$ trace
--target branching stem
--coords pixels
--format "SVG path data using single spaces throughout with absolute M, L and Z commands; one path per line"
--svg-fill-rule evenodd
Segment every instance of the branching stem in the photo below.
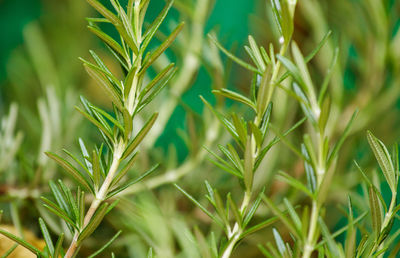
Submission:
M 113 160 L 107 175 L 100 189 L 95 198 L 92 202 L 85 216 L 83 225 L 82 230 L 88 225 L 100 205 L 105 199 L 112 181 L 118 169 L 119 165 L 121 161 L 121 157 L 125 149 L 126 145 L 122 140 L 116 147 L 114 153 Z M 68 258 L 73 257 L 79 246 L 78 240 L 80 232 L 76 230 L 72 240 L 72 241 L 68 249 L 64 258 Z

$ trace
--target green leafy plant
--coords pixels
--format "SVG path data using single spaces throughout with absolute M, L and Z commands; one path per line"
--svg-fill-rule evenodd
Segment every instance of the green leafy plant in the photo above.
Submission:
M 38 257 L 96 257 L 110 251 L 112 257 L 258 257 L 262 255 L 269 257 L 395 257 L 400 250 L 397 195 L 399 176 L 399 155 L 397 145 L 390 154 L 384 143 L 367 130 L 371 128 L 377 135 L 388 131 L 390 140 L 397 138 L 393 124 L 376 121 L 378 117 L 397 122 L 394 104 L 400 96 L 396 83 L 400 81 L 398 71 L 400 31 L 392 14 L 400 4 L 381 1 L 349 1 L 273 0 L 258 4 L 266 9 L 268 19 L 254 19 L 265 35 L 249 35 L 242 54 L 225 42 L 224 32 L 208 31 L 214 0 L 167 0 L 156 14 L 156 1 L 144 0 L 111 1 L 86 0 L 102 17 L 87 18 L 88 28 L 104 47 L 89 51 L 92 60 L 80 58 L 97 95 L 107 97 L 103 102 L 85 90 L 75 113 L 71 109 L 78 99 L 72 86 L 64 87 L 66 72 L 54 64 L 39 24 L 31 24 L 23 31 L 32 68 L 16 54 L 9 77 L 14 85 L 29 85 L 16 76 L 21 71 L 35 71 L 35 79 L 41 87 L 40 93 L 36 92 L 34 104 L 27 102 L 22 90 L 14 89 L 18 104 L 11 104 L 9 113 L 2 118 L 0 132 L 0 167 L 1 219 L 16 228 L 16 235 L 0 226 L 0 234 L 17 244 L 6 247 L 4 257 L 12 255 L 19 244 Z M 39 222 L 30 228 L 41 235 L 41 245 L 25 237 L 26 217 Z M 73 113 L 82 115 L 91 125 L 81 131 Z M 199 84 L 204 91 L 197 100 L 203 106 L 195 107 L 188 95 L 199 92 Z M 79 136 L 77 150 L 65 134 Z M 362 11 L 368 22 L 352 15 L 356 8 Z M 171 129 L 181 137 L 184 147 L 167 132 Z M 332 13 L 342 17 L 343 25 L 332 21 Z M 355 31 L 346 22 L 353 22 L 364 29 Z M 33 125 L 24 121 L 18 117 L 29 118 Z M 63 146 L 73 149 L 58 153 Z M 271 43 L 265 44 L 261 39 L 265 36 Z M 208 80 L 204 80 L 203 70 L 207 71 Z M 306 36 L 301 26 L 308 26 Z M 176 115 L 180 123 L 173 124 Z M 364 48 L 363 38 L 369 39 Z M 347 89 L 350 83 L 356 89 Z M 37 104 L 37 113 L 31 110 Z M 94 137 L 93 130 L 101 133 Z
M 50 181 L 50 186 L 55 202 L 43 197 L 44 206 L 67 223 L 69 229 L 74 235 L 64 257 L 73 257 L 79 249 L 83 240 L 93 233 L 105 216 L 118 202 L 110 204 L 107 200 L 155 171 L 156 166 L 134 179 L 123 182 L 123 178 L 136 160 L 138 146 L 154 124 L 158 113 L 154 113 L 137 133 L 134 132 L 134 119 L 139 112 L 148 105 L 173 76 L 175 72 L 174 64 L 167 65 L 154 79 L 147 83 L 143 82 L 146 71 L 156 60 L 172 43 L 184 25 L 180 23 L 162 44 L 153 51 L 146 49 L 172 5 L 171 0 L 146 31 L 143 31 L 143 23 L 145 14 L 149 1 L 130 1 L 126 10 L 116 1 L 111 2 L 117 14 L 113 13 L 97 1 L 88 1 L 105 18 L 97 19 L 89 19 L 89 29 L 104 42 L 120 64 L 125 75 L 122 80 L 117 78 L 94 51 L 90 51 L 95 63 L 82 59 L 85 68 L 88 73 L 111 99 L 114 111 L 114 116 L 110 114 L 81 97 L 82 108 L 76 109 L 99 129 L 105 144 L 95 148 L 89 153 L 83 140 L 79 139 L 82 157 L 81 161 L 71 153 L 65 150 L 66 154 L 72 158 L 80 166 L 77 167 L 57 154 L 48 152 L 47 155 L 61 165 L 70 176 L 80 185 L 77 189 L 75 198 L 67 186 L 60 180 L 56 183 Z M 44 221 L 40 218 L 39 223 L 46 242 L 46 249 L 44 254 L 21 239 L 13 238 L 30 250 L 37 254 L 53 257 L 57 257 L 65 252 L 61 249 L 64 237 L 63 233 L 59 238 L 55 248 Z M 98 23 L 112 23 L 121 36 L 121 43 L 118 43 L 100 29 Z M 87 211 L 85 205 L 85 191 L 93 194 L 94 198 Z

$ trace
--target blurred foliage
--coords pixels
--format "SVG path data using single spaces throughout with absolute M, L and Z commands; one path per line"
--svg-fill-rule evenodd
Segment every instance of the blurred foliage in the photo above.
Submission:
M 204 194 L 211 194 L 202 182 L 208 181 L 226 201 L 225 196 L 238 203 L 243 199 L 243 182 L 213 164 L 214 158 L 203 146 L 222 157 L 223 147 L 233 143 L 230 135 L 200 99 L 200 94 L 219 111 L 227 116 L 235 112 L 249 122 L 254 114 L 246 106 L 220 96 L 211 94 L 211 90 L 229 89 L 249 97 L 254 76 L 223 54 L 207 35 L 218 38 L 219 44 L 248 63 L 253 63 L 242 46 L 248 44 L 248 34 L 253 35 L 255 42 L 269 52 L 269 42 L 279 51 L 281 32 L 276 25 L 270 1 L 210 0 L 176 0 L 171 11 L 155 36 L 157 40 L 149 45 L 153 50 L 179 22 L 184 21 L 185 25 L 173 46 L 148 70 L 147 80 L 154 77 L 167 64 L 174 61 L 179 69 L 169 84 L 139 118 L 137 128 L 141 127 L 152 110 L 159 110 L 158 119 L 140 147 L 140 157 L 127 175 L 131 178 L 159 163 L 155 174 L 119 193 L 120 202 L 81 248 L 79 257 L 86 257 L 101 247 L 121 228 L 123 233 L 102 255 L 109 257 L 111 251 L 118 257 L 147 257 L 150 248 L 156 257 L 213 257 L 213 241 L 219 247 L 225 245 L 224 231 L 170 183 L 177 183 L 181 189 L 208 210 L 218 206 L 207 200 Z M 82 94 L 108 112 L 113 112 L 107 97 L 87 75 L 77 57 L 89 58 L 88 49 L 94 49 L 114 74 L 122 76 L 123 70 L 96 37 L 87 32 L 85 17 L 101 17 L 84 1 L 69 0 L 57 1 L 2 0 L 0 4 L 0 21 L 2 32 L 0 43 L 0 113 L 2 120 L 0 138 L 0 210 L 4 210 L 1 229 L 13 228 L 13 233 L 31 243 L 37 242 L 36 248 L 43 248 L 42 233 L 37 221 L 40 216 L 45 220 L 55 243 L 60 232 L 68 232 L 67 226 L 43 207 L 40 196 L 50 194 L 48 182 L 62 178 L 67 186 L 75 190 L 73 180 L 43 154 L 47 151 L 59 152 L 63 148 L 79 153 L 78 138 L 82 138 L 91 149 L 102 141 L 94 126 L 86 122 L 74 108 Z M 392 199 L 392 191 L 379 171 L 374 154 L 368 144 L 366 131 L 370 130 L 389 147 L 399 140 L 400 54 L 400 2 L 393 0 L 320 0 L 302 0 L 297 3 L 294 18 L 293 39 L 305 57 L 317 47 L 328 32 L 332 31 L 322 47 L 307 64 L 313 83 L 320 88 L 330 70 L 327 93 L 330 103 L 329 118 L 323 131 L 330 139 L 331 147 L 339 141 L 355 110 L 359 111 L 333 165 L 335 172 L 324 203 L 323 222 L 318 223 L 325 239 L 330 239 L 326 227 L 333 234 L 355 220 L 362 235 L 377 231 L 376 216 L 384 218 L 384 213 L 364 214 L 370 210 L 384 210 L 382 198 L 388 205 Z M 284 180 L 277 180 L 283 171 L 302 183 L 307 181 L 306 169 L 301 156 L 292 151 L 308 141 L 302 136 L 310 133 L 313 142 L 313 126 L 308 120 L 271 148 L 254 177 L 254 188 L 259 192 L 265 187 L 266 202 L 261 203 L 254 215 L 251 226 L 261 223 L 274 215 L 271 203 L 281 210 L 287 210 L 287 199 L 300 215 L 307 216 L 302 207 L 311 207 L 312 200 Z M 294 247 L 293 233 L 284 221 L 275 220 L 264 228 L 247 236 L 237 244 L 232 257 L 261 257 L 272 244 L 278 246 L 277 255 L 285 256 L 285 242 Z M 280 136 L 305 116 L 297 99 L 287 92 L 291 84 L 285 80 L 282 87 L 277 87 L 272 97 L 271 130 L 265 140 Z M 165 5 L 165 1 L 151 0 L 145 22 L 146 29 Z M 400 233 L 400 225 L 396 219 L 391 230 L 390 249 L 394 258 L 400 247 L 395 237 Z M 335 240 L 349 248 L 352 233 L 335 235 Z M 104 30 L 118 39 L 118 34 L 106 25 Z M 354 163 L 354 159 L 365 172 L 368 182 Z M 11 244 L 0 249 L 2 253 L 15 247 Z M 293 50 L 289 48 L 287 58 L 293 61 Z M 396 158 L 393 154 L 386 162 L 395 163 Z M 65 233 L 66 244 L 73 237 Z M 108 1 L 102 1 L 109 8 L 113 7 Z M 235 221 L 235 215 L 230 214 L 230 222 Z M 336 65 L 330 66 L 336 54 Z M 333 252 L 332 244 L 325 249 Z M 87 195 L 87 205 L 93 200 Z M 120 1 L 124 7 L 127 1 Z

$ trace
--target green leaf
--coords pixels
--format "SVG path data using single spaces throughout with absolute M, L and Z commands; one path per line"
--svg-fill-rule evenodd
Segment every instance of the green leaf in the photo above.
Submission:
M 123 104 L 120 97 L 118 92 L 116 91 L 114 87 L 105 77 L 105 76 L 98 71 L 94 69 L 90 66 L 85 63 L 84 62 L 84 66 L 87 72 L 103 89 L 106 93 L 111 99 L 114 104 L 121 110 L 123 109 Z
M 93 150 L 92 158 L 93 170 L 93 176 L 94 188 L 96 189 L 96 193 L 100 185 L 101 175 L 100 159 L 99 154 L 97 151 Z
M 373 189 L 380 200 L 380 202 L 382 205 L 384 209 L 385 213 L 387 213 L 387 206 L 382 195 L 375 185 L 373 184 L 366 174 L 355 160 L 354 162 L 357 168 L 361 174 L 364 180 L 367 184 L 368 187 L 373 187 Z
M 274 238 L 280 254 L 281 254 L 281 256 L 285 257 L 287 251 L 286 248 L 285 244 L 278 231 L 274 228 L 273 227 L 273 232 Z
M 278 216 L 281 221 L 296 237 L 296 238 L 300 238 L 300 234 L 299 236 L 297 229 L 295 227 L 288 219 L 285 215 L 267 196 L 263 195 L 262 198 L 263 200 L 275 215 Z
M 132 132 L 133 126 L 133 119 L 129 112 L 125 107 L 122 111 L 123 118 L 124 124 L 125 140 L 129 139 L 130 136 Z
M 270 258 L 274 258 L 279 257 L 279 254 L 273 254 L 263 246 L 260 244 L 257 245 L 257 246 L 260 251 L 265 257 Z
M 154 124 L 157 118 L 158 114 L 159 113 L 154 113 L 149 119 L 139 132 L 128 146 L 123 154 L 121 159 L 124 159 L 130 155 L 136 148 L 141 142 L 147 134 Z
M 243 174 L 244 179 L 244 183 L 246 187 L 246 191 L 247 191 L 251 192 L 253 184 L 253 180 L 254 162 L 254 158 L 252 150 L 253 150 L 253 141 L 252 141 L 250 136 L 247 137 L 247 142 L 244 155 L 244 176 Z
M 249 123 L 251 129 L 252 135 L 253 135 L 256 142 L 256 144 L 257 148 L 261 148 L 263 143 L 263 137 L 262 133 L 258 127 L 251 121 Z
M 76 229 L 79 230 L 78 226 L 76 224 L 68 215 L 68 214 L 59 207 L 56 204 L 44 197 L 41 197 L 41 200 L 45 203 L 42 205 L 46 207 L 46 208 L 57 216 L 64 220 L 64 221 L 68 223 Z
M 87 20 L 89 24 L 98 23 L 111 23 L 108 19 L 104 18 L 92 17 L 86 17 L 85 19 Z
M 248 106 L 254 110 L 255 111 L 256 111 L 256 107 L 254 103 L 251 100 L 240 94 L 229 90 L 227 89 L 221 89 L 219 90 L 213 90 L 212 92 L 215 94 L 226 97 L 231 99 L 242 103 Z
M 54 246 L 49 232 L 47 228 L 45 223 L 42 218 L 39 218 L 39 225 L 43 236 L 46 243 L 46 246 L 49 250 L 50 254 L 54 255 Z
M 306 150 L 307 154 L 306 158 L 309 157 L 309 158 L 305 160 L 311 164 L 312 164 L 313 168 L 317 168 L 318 163 L 315 149 L 313 143 L 309 134 L 305 133 L 303 137 L 304 146 Z
M 213 206 L 215 206 L 215 202 L 214 191 L 211 186 L 207 180 L 205 180 L 206 190 L 207 188 L 208 195 L 206 195 L 207 198 Z
M 299 48 L 295 42 L 293 42 L 292 45 L 292 51 L 294 59 L 301 76 L 302 80 L 302 82 L 304 82 L 305 89 L 304 89 L 307 94 L 315 100 L 315 97 L 314 86 L 309 73 L 306 63 L 302 54 Z
M 64 168 L 74 179 L 87 189 L 93 193 L 95 191 L 94 190 L 88 181 L 82 173 L 78 170 L 70 163 L 56 154 L 54 153 L 49 152 L 45 152 L 45 154 L 51 158 Z
M 247 136 L 247 125 L 243 118 L 241 120 L 236 113 L 233 113 L 232 116 L 232 122 L 234 126 L 236 133 L 237 133 L 242 144 L 244 145 L 246 144 Z
M 264 71 L 266 68 L 264 61 L 259 48 L 256 42 L 252 36 L 250 35 L 249 34 L 248 39 L 250 46 L 252 54 L 253 53 L 255 60 L 254 60 L 257 66 L 258 68 L 259 66 L 259 70 Z
M 244 46 L 245 50 L 252 60 L 253 62 L 256 66 L 259 71 L 263 71 L 263 65 L 264 65 L 265 68 L 265 65 L 263 63 L 261 66 L 260 63 L 258 61 L 256 56 L 255 55 L 255 54 L 251 48 L 247 46 Z
M 269 126 L 270 120 L 272 109 L 272 102 L 269 102 L 267 108 L 262 117 L 262 119 L 260 125 L 260 129 L 263 135 L 263 138 L 265 138 L 267 131 Z
M 332 32 L 330 29 L 323 37 L 316 47 L 304 58 L 305 62 L 308 63 L 319 51 L 325 44 L 329 38 L 332 33 Z
M 267 52 L 263 46 L 261 46 L 260 49 L 262 57 L 265 63 L 265 64 L 270 65 L 271 63 L 271 61 L 269 57 Z
M 232 54 L 226 49 L 222 46 L 214 36 L 210 34 L 208 34 L 209 39 L 225 54 L 231 59 L 238 64 L 243 67 L 251 71 L 261 75 L 262 74 L 258 69 L 242 60 Z
M 284 172 L 280 171 L 278 174 L 278 179 L 284 182 L 285 182 L 295 188 L 306 194 L 311 198 L 314 199 L 315 197 L 311 191 L 301 182 L 295 178 Z
M 231 210 L 234 215 L 235 219 L 238 224 L 241 229 L 242 227 L 242 216 L 239 211 L 240 210 L 237 206 L 235 202 L 233 201 L 230 193 L 228 193 L 227 198 L 229 204 L 231 208 L 230 210 Z
M 138 152 L 137 152 L 132 155 L 132 156 L 126 164 L 121 170 L 113 179 L 111 184 L 110 187 L 112 187 L 118 183 L 127 173 L 132 167 L 136 160 L 138 156 Z
M 117 78 L 116 78 L 103 62 L 97 55 L 94 51 L 90 50 L 89 51 L 90 53 L 95 60 L 97 64 L 97 65 L 94 64 L 82 58 L 79 58 L 84 64 L 98 72 L 104 75 L 110 83 L 117 91 L 118 93 L 121 92 L 121 85 Z
M 63 183 L 61 179 L 59 179 L 58 182 L 58 184 L 63 193 L 66 198 L 68 205 L 72 211 L 72 216 L 77 222 L 79 219 L 79 211 L 78 206 L 73 197 L 70 189 Z
M 276 24 L 281 35 L 284 40 L 284 42 L 279 42 L 282 43 L 286 43 L 290 40 L 293 33 L 294 26 L 293 23 L 293 18 L 295 6 L 297 1 L 289 1 L 271 0 L 272 8 Z
M 129 95 L 133 85 L 135 82 L 135 87 L 138 87 L 136 86 L 138 83 L 139 79 L 138 72 L 140 59 L 141 58 L 137 57 L 136 58 L 133 65 L 132 66 L 129 70 L 124 80 L 124 88 L 123 90 L 125 101 L 127 101 Z M 133 90 L 137 91 L 138 89 L 136 88 Z M 135 78 L 137 80 L 134 82 Z
M 103 219 L 105 215 L 109 204 L 106 202 L 104 202 L 97 210 L 88 224 L 82 231 L 79 235 L 77 242 L 79 243 L 85 239 L 90 235 L 91 235 L 101 222 Z
M 120 229 L 106 244 L 102 245 L 102 247 L 98 250 L 92 254 L 88 256 L 88 258 L 92 258 L 98 256 L 100 254 L 114 242 L 122 232 Z
M 82 228 L 84 223 L 85 203 L 85 194 L 83 190 L 82 192 L 80 188 L 78 185 L 77 193 L 76 191 L 78 209 L 79 211 L 79 219 L 77 222 L 79 226 L 79 228 Z
M 224 208 L 223 202 L 217 190 L 215 189 L 214 188 L 214 193 L 215 203 L 214 207 L 215 207 L 217 213 L 223 222 L 226 226 L 225 226 L 226 228 L 229 224 L 229 222 L 228 215 Z
M 222 221 L 218 218 L 216 217 L 211 213 L 202 205 L 193 197 L 180 187 L 176 184 L 173 185 L 181 192 L 190 200 L 206 214 L 214 221 L 223 228 L 225 228 L 225 226 Z
M 397 182 L 396 175 L 395 173 L 393 164 L 391 160 L 390 155 L 387 149 L 383 143 L 378 139 L 369 131 L 367 133 L 367 138 L 381 169 L 390 188 L 392 192 L 393 193 L 397 192 Z
M 64 154 L 65 153 L 75 161 L 78 165 L 84 169 L 86 173 L 90 176 L 92 175 L 92 172 L 88 170 L 88 168 L 84 165 L 83 164 L 77 157 L 67 150 L 65 149 L 63 149 Z M 84 175 L 83 172 L 82 175 Z
M 321 110 L 320 117 L 318 121 L 318 123 L 319 127 L 322 132 L 326 130 L 325 129 L 327 122 L 329 118 L 331 107 L 331 100 L 328 96 L 323 102 Z
M 66 198 L 65 192 L 52 181 L 51 182 L 50 180 L 49 185 L 54 197 L 56 200 L 60 208 L 64 211 L 65 211 L 68 216 L 68 217 L 73 218 L 74 214 L 73 212 L 73 208 L 70 203 Z
M 15 244 L 4 253 L 2 254 L 1 258 L 6 258 L 10 256 L 13 251 L 14 253 L 14 250 L 20 245 L 16 243 L 17 244 Z
M 144 39 L 141 46 L 141 51 L 144 51 L 147 47 L 154 35 L 164 20 L 168 13 L 174 1 L 172 0 L 168 0 L 168 1 L 163 9 L 145 32 L 143 36 L 143 40 Z
M 84 102 L 86 101 L 82 96 L 81 99 L 82 103 L 87 111 L 87 112 L 84 111 L 80 108 L 76 106 L 76 110 L 80 112 L 80 113 L 97 127 L 105 138 L 112 142 L 114 141 L 114 139 L 111 131 L 108 126 L 98 120 L 98 117 L 95 117 L 91 109 L 89 108 L 88 103 Z
M 237 132 L 236 131 L 234 126 L 231 122 L 218 112 L 217 112 L 211 104 L 201 96 L 200 97 L 200 98 L 203 102 L 218 119 L 221 123 L 227 130 L 231 135 L 237 142 L 242 147 L 244 147 Z
M 293 222 L 295 227 L 300 235 L 301 235 L 302 223 L 292 204 L 291 204 L 287 198 L 284 198 L 284 203 L 287 208 L 289 214 Z
M 369 212 L 365 211 L 359 216 L 355 219 L 353 220 L 351 225 L 349 224 L 343 227 L 336 231 L 332 234 L 332 237 L 335 238 L 345 232 L 349 227 L 354 226 L 361 222 L 361 220 L 362 220 L 367 216 Z M 327 239 L 322 239 L 321 242 L 320 240 L 316 246 L 318 249 L 318 247 L 322 247 L 327 241 Z M 309 220 L 309 218 L 307 215 L 307 220 Z M 359 246 L 361 246 L 360 244 Z M 353 257 L 352 255 L 351 257 Z
M 334 66 L 336 65 L 339 53 L 339 49 L 338 46 L 335 50 L 334 55 L 332 59 L 331 63 L 326 74 L 323 82 L 321 88 L 318 98 L 318 102 L 319 104 L 324 100 L 326 91 L 327 91 L 328 85 L 331 78 L 333 74 L 334 70 Z
M 261 151 L 256 159 L 254 167 L 255 171 L 261 163 L 266 154 L 272 147 L 274 145 L 280 141 L 282 139 L 278 136 L 277 136 L 269 142 Z M 294 125 L 292 127 L 282 134 L 283 137 L 285 137 L 302 124 L 306 121 L 306 118 L 304 118 L 300 120 Z
M 143 179 L 151 174 L 158 168 L 159 164 L 154 165 L 154 166 L 144 173 L 137 178 L 131 180 L 127 182 L 113 190 L 107 195 L 107 199 L 119 193 L 132 185 L 133 185 L 143 180 Z
M 168 37 L 168 38 L 164 40 L 162 44 L 154 51 L 153 51 L 147 59 L 145 58 L 143 66 L 140 71 L 140 73 L 143 73 L 167 48 L 171 45 L 182 29 L 184 25 L 184 22 L 181 22 Z
M 121 35 L 127 42 L 130 47 L 137 53 L 137 49 L 139 48 L 139 43 L 137 42 L 138 38 L 138 36 L 136 32 L 132 27 L 132 23 L 129 19 L 125 11 L 119 3 L 117 2 L 118 6 L 114 6 L 122 23 L 122 27 L 117 26 L 117 30 L 119 31 Z M 114 0 L 110 2 L 113 4 Z
M 241 171 L 234 167 L 233 167 L 228 163 L 216 154 L 204 146 L 204 147 L 207 151 L 208 152 L 216 158 L 219 162 L 209 159 L 212 163 L 219 167 L 223 170 L 239 178 L 243 178 L 243 176 L 241 173 Z
M 159 88 L 160 86 L 158 85 L 162 85 L 166 84 L 165 81 L 169 81 L 169 79 L 171 76 L 172 71 L 175 65 L 176 64 L 172 63 L 167 66 L 159 73 L 158 73 L 156 77 L 151 81 L 140 91 L 139 96 L 140 100 L 142 98 L 155 87 L 155 88 Z
M 177 71 L 177 68 L 173 68 L 172 70 L 168 71 L 168 72 L 163 79 L 158 82 L 154 88 L 146 97 L 146 98 L 141 99 L 140 103 L 136 111 L 135 110 L 136 113 L 140 111 L 158 95 L 160 91 L 164 88 L 173 77 Z
M 153 250 L 150 246 L 147 256 L 147 258 L 153 258 L 154 257 L 153 252 Z
M 99 113 L 106 118 L 112 123 L 116 126 L 124 133 L 124 129 L 123 125 L 122 125 L 113 117 L 109 114 L 103 110 L 93 105 L 89 104 L 90 107 Z
M 90 161 L 90 156 L 84 143 L 82 139 L 80 137 L 78 140 L 80 147 L 82 156 L 86 165 L 86 167 L 91 174 L 93 172 L 92 163 Z
M 356 110 L 353 114 L 345 129 L 341 135 L 340 139 L 338 140 L 330 153 L 327 160 L 327 167 L 329 167 L 331 163 L 336 156 L 338 152 L 348 135 L 349 135 L 351 127 L 353 124 L 358 111 Z
M 283 64 L 295 81 L 299 83 L 302 87 L 304 90 L 304 88 L 307 89 L 307 87 L 305 87 L 305 84 L 302 78 L 301 73 L 298 67 L 291 61 L 287 58 L 278 54 L 276 56 L 281 63 Z M 308 94 L 308 91 L 307 92 Z
M 241 235 L 242 237 L 243 238 L 248 235 L 253 233 L 266 227 L 280 220 L 278 216 L 275 216 L 259 223 L 254 226 L 253 226 L 248 229 Z
M 277 0 L 271 0 L 272 9 L 274 16 L 275 21 L 279 31 L 281 35 L 283 35 L 282 22 L 282 16 L 281 1 Z
M 53 256 L 54 258 L 58 258 L 60 255 L 63 256 L 62 252 L 63 254 L 62 246 L 64 238 L 64 233 L 61 233 L 56 243 L 56 244 Z
M 228 149 L 222 146 L 223 145 L 218 145 L 218 147 L 231 162 L 237 170 L 238 171 L 241 173 L 243 173 L 243 165 L 241 160 L 239 156 L 234 148 L 231 144 L 228 144 Z
M 317 184 L 316 173 L 314 168 L 310 162 L 309 163 L 310 157 L 306 148 L 304 144 L 302 144 L 301 147 L 302 154 L 305 156 L 304 165 L 306 171 L 307 181 L 307 186 L 309 190 L 314 194 L 317 188 Z
M 53 196 L 61 210 L 63 210 L 68 216 L 72 215 L 71 209 L 70 208 L 67 203 L 67 202 L 61 192 L 57 185 L 52 181 L 50 181 L 49 184 Z
M 94 26 L 90 26 L 89 24 L 88 29 L 99 38 L 106 44 L 122 57 L 125 57 L 125 53 L 121 46 L 111 37 L 102 31 L 98 28 Z
M 369 204 L 371 212 L 372 224 L 373 230 L 377 240 L 381 231 L 382 219 L 382 212 L 378 197 L 377 196 L 372 186 L 369 186 L 368 190 L 369 196 Z
M 10 233 L 2 229 L 0 229 L 0 234 L 1 234 L 15 242 L 24 247 L 39 257 L 40 257 L 40 250 L 38 249 L 34 246 L 27 242 L 21 238 Z
M 261 202 L 262 198 L 262 194 L 264 193 L 265 189 L 265 187 L 263 187 L 263 188 L 258 195 L 256 199 L 251 206 L 249 210 L 244 218 L 243 222 L 243 226 L 246 227 L 253 217 L 259 206 Z
M 119 22 L 118 17 L 101 4 L 101 3 L 96 0 L 87 0 L 87 2 L 101 14 L 108 20 L 115 25 L 115 24 L 119 24 Z
M 292 85 L 293 90 L 294 94 L 298 97 L 295 99 L 300 99 L 299 103 L 305 115 L 309 120 L 312 124 L 313 126 L 317 128 L 317 122 L 318 118 L 314 115 L 316 115 L 311 106 L 311 104 L 309 100 L 297 82 L 293 82 Z
M 329 251 L 331 252 L 332 257 L 341 257 L 340 254 L 340 252 L 331 234 L 330 233 L 328 228 L 320 216 L 318 219 L 318 222 L 320 226 L 322 234 L 327 241 Z
M 392 216 L 389 221 L 386 227 L 382 229 L 377 240 L 378 244 L 384 243 L 383 242 L 389 235 L 392 228 L 394 224 L 395 219 L 392 214 Z M 393 214 L 395 214 L 394 212 Z
M 304 160 L 308 160 L 307 159 L 289 140 L 276 129 L 273 127 L 270 128 L 273 130 L 273 131 L 286 146 L 294 153 L 302 159 Z

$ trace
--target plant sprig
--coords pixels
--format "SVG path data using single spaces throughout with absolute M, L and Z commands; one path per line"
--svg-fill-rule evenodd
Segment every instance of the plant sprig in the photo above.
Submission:
M 95 63 L 81 59 L 87 72 L 107 96 L 109 96 L 113 107 L 113 115 L 81 97 L 82 108 L 77 107 L 78 111 L 94 125 L 100 131 L 105 144 L 90 151 L 83 140 L 79 139 L 81 154 L 81 159 L 66 150 L 64 151 L 78 166 L 68 161 L 59 155 L 49 152 L 45 153 L 64 168 L 65 172 L 79 184 L 75 199 L 71 191 L 60 179 L 57 183 L 49 182 L 55 202 L 43 197 L 44 206 L 51 212 L 65 221 L 69 229 L 74 235 L 64 257 L 72 257 L 76 255 L 83 241 L 91 235 L 106 215 L 118 202 L 109 203 L 108 199 L 141 180 L 155 171 L 156 166 L 135 179 L 122 183 L 124 177 L 134 164 L 137 156 L 137 148 L 154 124 L 158 113 L 153 113 L 137 134 L 134 133 L 134 120 L 138 113 L 150 103 L 161 90 L 165 87 L 176 72 L 175 64 L 169 64 L 148 83 L 144 83 L 144 77 L 147 70 L 157 59 L 173 42 L 183 27 L 183 23 L 179 24 L 159 46 L 153 50 L 148 50 L 148 46 L 167 14 L 172 5 L 173 1 L 169 1 L 159 15 L 147 29 L 143 31 L 144 18 L 149 0 L 130 0 L 126 8 L 122 7 L 118 0 L 111 0 L 114 11 L 108 9 L 96 0 L 88 0 L 88 3 L 102 15 L 105 19 L 89 19 L 89 28 L 108 48 L 122 67 L 124 74 L 124 78 L 117 78 L 102 60 L 94 51 L 89 51 Z M 44 221 L 40 218 L 40 227 L 45 238 L 49 257 L 57 257 L 65 252 L 61 249 L 63 240 L 62 235 L 55 248 Z M 104 22 L 111 23 L 118 32 L 121 37 L 119 42 L 103 31 L 100 25 Z M 87 211 L 84 200 L 84 191 L 94 194 L 94 198 Z
M 226 89 L 213 90 L 214 94 L 231 99 L 245 105 L 255 112 L 253 120 L 247 121 L 235 114 L 227 117 L 216 110 L 203 97 L 202 99 L 205 104 L 218 119 L 225 129 L 230 134 L 238 149 L 231 144 L 226 146 L 219 145 L 219 149 L 224 155 L 225 159 L 212 151 L 208 150 L 217 160 L 212 162 L 218 167 L 238 178 L 243 188 L 243 199 L 241 204 L 236 204 L 229 193 L 226 197 L 226 206 L 223 205 L 224 201 L 217 190 L 212 188 L 210 184 L 206 182 L 208 193 L 207 198 L 214 207 L 217 215 L 211 213 L 183 189 L 177 186 L 179 190 L 191 200 L 213 220 L 224 229 L 226 237 L 226 243 L 220 248 L 221 252 L 219 255 L 224 258 L 230 257 L 236 244 L 249 233 L 269 225 L 264 223 L 253 227 L 250 231 L 246 228 L 260 205 L 263 192 L 254 188 L 253 183 L 255 174 L 259 165 L 271 147 L 279 141 L 280 136 L 268 142 L 266 140 L 268 135 L 272 106 L 271 99 L 280 74 L 281 61 L 276 59 L 272 44 L 268 54 L 263 47 L 259 47 L 253 37 L 249 36 L 249 46 L 244 47 L 255 65 L 249 64 L 233 55 L 220 44 L 214 37 L 209 37 L 215 43 L 217 47 L 236 63 L 254 73 L 258 78 L 252 86 L 250 92 L 250 98 L 239 93 Z M 278 15 L 277 22 L 281 29 L 283 39 L 279 53 L 284 55 L 289 44 L 293 28 L 293 13 L 296 2 L 283 1 L 277 6 L 275 2 L 274 9 Z M 287 131 L 292 131 L 302 123 L 298 123 Z

